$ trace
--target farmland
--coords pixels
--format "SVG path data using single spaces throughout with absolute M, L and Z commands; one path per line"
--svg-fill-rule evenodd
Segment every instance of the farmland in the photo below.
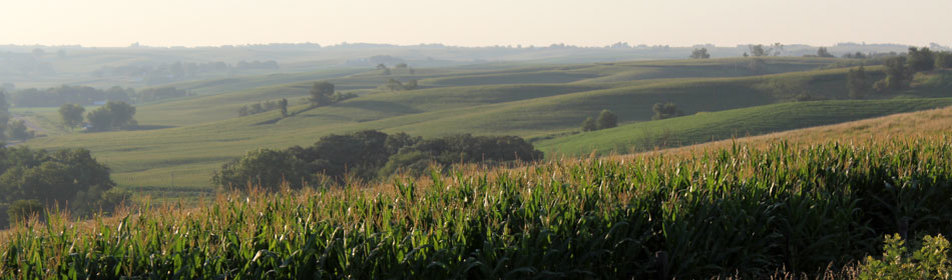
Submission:
M 860 259 L 880 253 L 883 235 L 896 233 L 914 238 L 950 232 L 948 200 L 952 178 L 952 71 L 940 69 L 911 75 L 908 89 L 872 92 L 863 98 L 851 97 L 846 77 L 852 68 L 830 67 L 843 59 L 773 57 L 760 59 L 767 68 L 751 69 L 752 58 L 559 64 L 512 64 L 391 70 L 347 68 L 173 83 L 195 94 L 135 105 L 139 129 L 92 133 L 64 127 L 55 108 L 13 108 L 13 113 L 43 128 L 43 135 L 17 145 L 50 149 L 84 147 L 110 170 L 118 189 L 132 194 L 127 206 L 82 219 L 52 210 L 0 233 L 0 274 L 28 278 L 592 278 L 700 278 L 713 276 L 759 278 L 784 273 L 854 277 L 866 268 Z M 325 136 L 365 130 L 404 133 L 431 139 L 454 134 L 511 135 L 526 138 L 547 157 L 540 162 L 499 165 L 463 164 L 444 169 L 433 167 L 420 178 L 404 174 L 368 180 L 348 178 L 294 190 L 287 183 L 279 193 L 265 192 L 275 186 L 254 186 L 248 191 L 224 191 L 209 180 L 226 163 L 258 148 L 281 150 L 294 146 L 308 146 Z M 354 98 L 315 107 L 306 98 L 315 81 L 327 81 Z M 616 112 L 619 126 L 581 132 L 581 121 L 604 110 Z M 249 104 L 288 99 L 288 115 L 275 110 L 239 117 L 238 109 Z M 673 102 L 681 113 L 668 119 L 653 120 L 653 104 Z M 887 67 L 874 65 L 864 68 L 873 81 L 886 77 Z M 417 80 L 420 87 L 405 90 L 386 87 L 391 81 Z
M 948 197 L 952 180 L 952 135 L 948 135 L 949 108 L 887 117 L 874 122 L 861 122 L 790 132 L 804 135 L 861 131 L 876 123 L 915 123 L 917 128 L 897 127 L 903 131 L 884 136 L 871 132 L 854 134 L 844 140 L 809 138 L 803 142 L 768 136 L 732 144 L 693 147 L 693 152 L 553 161 L 537 165 L 490 170 L 472 166 L 425 178 L 401 178 L 392 183 L 346 186 L 339 190 L 221 195 L 205 207 L 185 209 L 170 207 L 128 209 L 111 218 L 101 218 L 75 225 L 53 215 L 46 223 L 21 226 L 5 234 L 0 271 L 30 277 L 54 278 L 142 276 L 198 278 L 241 277 L 311 278 L 504 277 L 612 278 L 622 276 L 695 278 L 716 275 L 763 277 L 782 267 L 795 273 L 816 273 L 877 252 L 882 233 L 900 232 L 912 236 L 950 231 L 945 221 L 952 215 L 943 197 Z
M 46 125 L 49 136 L 32 139 L 27 145 L 40 148 L 83 147 L 90 149 L 113 169 L 115 179 L 123 188 L 163 190 L 155 195 L 176 196 L 176 190 L 187 192 L 209 190 L 209 175 L 224 162 L 255 148 L 281 148 L 297 145 L 308 145 L 325 135 L 371 129 L 432 137 L 456 133 L 516 135 L 540 141 L 536 144 L 552 153 L 587 154 L 586 149 L 595 147 L 604 152 L 631 150 L 633 140 L 583 143 L 572 139 L 625 137 L 644 132 L 659 134 L 679 132 L 678 144 L 685 144 L 841 122 L 943 106 L 945 99 L 915 99 L 920 98 L 948 97 L 948 85 L 928 81 L 930 76 L 920 77 L 923 85 L 905 93 L 872 96 L 870 101 L 837 101 L 846 98 L 845 69 L 815 70 L 833 60 L 814 58 L 769 58 L 767 73 L 755 73 L 744 67 L 746 59 L 729 58 L 704 61 L 659 61 L 541 66 L 507 66 L 503 69 L 419 69 L 412 77 L 420 80 L 423 89 L 404 91 L 381 90 L 377 88 L 391 78 L 408 79 L 410 75 L 396 72 L 389 76 L 370 70 L 354 74 L 330 73 L 297 74 L 293 79 L 305 80 L 306 75 L 335 83 L 342 91 L 357 93 L 359 97 L 328 106 L 310 109 L 304 100 L 311 82 L 293 82 L 281 75 L 244 80 L 182 84 L 200 95 L 138 106 L 136 118 L 146 130 L 99 133 L 76 133 L 55 126 L 58 117 L 54 110 L 32 109 L 33 118 Z M 573 135 L 582 119 L 606 108 L 617 113 L 623 126 L 610 131 Z M 292 116 L 283 119 L 276 111 L 238 118 L 236 111 L 240 107 L 251 103 L 288 98 Z M 657 102 L 675 102 L 689 117 L 650 123 L 651 105 Z M 521 84 L 486 78 L 490 76 L 520 77 L 527 75 L 552 75 L 550 79 Z M 780 108 L 790 111 L 781 118 L 766 118 L 761 114 Z M 806 93 L 821 101 L 802 103 L 787 103 Z M 484 80 L 500 84 L 469 85 L 466 79 Z M 811 121 L 793 124 L 780 122 L 784 119 Z M 258 85 L 249 89 L 229 90 L 240 85 Z M 873 76 L 882 76 L 876 67 L 868 67 Z M 811 112 L 797 115 L 796 110 L 813 108 Z M 742 124 L 750 128 L 738 129 Z

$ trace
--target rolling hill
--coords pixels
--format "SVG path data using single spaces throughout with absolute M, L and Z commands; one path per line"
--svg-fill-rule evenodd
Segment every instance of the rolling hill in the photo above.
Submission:
M 830 124 L 889 114 L 937 107 L 950 101 L 946 99 L 894 99 L 898 96 L 912 98 L 949 96 L 949 86 L 924 76 L 914 89 L 898 93 L 870 96 L 873 101 L 838 101 L 846 98 L 845 69 L 812 70 L 829 63 L 829 59 L 801 58 L 767 58 L 768 72 L 730 72 L 751 59 L 722 59 L 698 61 L 659 61 L 572 65 L 508 67 L 496 70 L 479 68 L 421 69 L 415 77 L 420 79 L 425 88 L 408 91 L 384 91 L 376 88 L 391 77 L 406 78 L 398 73 L 388 76 L 375 71 L 344 74 L 338 72 L 313 75 L 344 75 L 327 79 L 360 96 L 336 104 L 312 109 L 301 102 L 311 81 L 286 83 L 287 77 L 263 77 L 247 84 L 257 88 L 229 92 L 227 82 L 190 85 L 193 90 L 206 92 L 197 96 L 138 106 L 137 118 L 142 125 L 161 129 L 99 133 L 75 133 L 63 131 L 29 141 L 27 145 L 40 148 L 85 147 L 112 168 L 115 180 L 122 186 L 141 190 L 162 188 L 163 192 L 208 190 L 210 175 L 224 162 L 257 148 L 283 148 L 295 145 L 309 145 L 325 135 L 371 129 L 430 137 L 456 133 L 516 135 L 539 140 L 536 145 L 551 153 L 587 154 L 584 149 L 594 147 L 602 151 L 627 151 L 637 133 L 668 127 L 676 130 L 681 144 L 695 143 L 737 135 L 766 133 L 815 125 Z M 611 109 L 619 115 L 623 128 L 571 136 L 585 117 L 593 116 L 603 109 Z M 290 99 L 292 116 L 283 119 L 276 111 L 238 118 L 236 108 L 252 103 L 280 98 Z M 501 77 L 516 73 L 523 75 L 556 75 L 546 83 L 511 84 L 504 80 L 485 79 L 499 84 L 461 85 L 494 75 Z M 655 102 L 674 102 L 690 116 L 657 122 L 649 122 Z M 36 119 L 56 120 L 55 110 L 36 111 Z M 805 96 L 819 101 L 798 103 L 785 103 Z M 868 67 L 872 76 L 883 75 L 878 67 Z M 591 145 L 583 143 L 586 137 L 593 137 Z M 781 111 L 789 118 L 774 118 Z M 567 81 L 559 79 L 569 76 L 576 77 Z

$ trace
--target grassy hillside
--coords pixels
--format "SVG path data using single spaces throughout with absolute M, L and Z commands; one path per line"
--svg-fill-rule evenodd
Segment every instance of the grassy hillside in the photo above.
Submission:
M 845 69 L 826 70 L 743 77 L 651 79 L 620 82 L 594 82 L 581 80 L 573 83 L 539 84 L 511 84 L 433 87 L 418 90 L 393 92 L 368 90 L 359 97 L 336 104 L 313 109 L 299 103 L 309 87 L 309 82 L 265 86 L 236 92 L 206 95 L 138 107 L 137 118 L 142 125 L 160 129 L 86 134 L 65 132 L 31 140 L 26 144 L 38 148 L 83 147 L 90 149 L 113 169 L 116 181 L 124 186 L 142 189 L 208 189 L 210 174 L 224 162 L 259 147 L 283 148 L 295 145 L 310 145 L 323 135 L 369 129 L 407 133 L 429 137 L 458 133 L 509 135 L 537 138 L 563 134 L 576 129 L 584 118 L 606 108 L 615 111 L 623 124 L 650 120 L 652 103 L 674 101 L 684 113 L 711 112 L 712 120 L 726 123 L 707 123 L 713 130 L 698 129 L 681 143 L 692 143 L 732 135 L 736 132 L 727 123 L 742 123 L 751 127 L 750 133 L 762 133 L 802 127 L 761 118 L 747 122 L 738 121 L 743 115 L 719 115 L 714 112 L 785 102 L 806 94 L 816 99 L 842 99 L 846 97 Z M 496 71 L 587 71 L 608 77 L 622 68 L 652 67 L 682 71 L 691 67 L 711 67 L 709 75 L 713 75 L 727 63 L 745 59 L 705 61 L 648 62 L 565 66 L 543 66 Z M 819 118 L 809 125 L 827 124 L 933 107 L 913 101 L 889 100 L 867 106 L 870 111 L 833 116 L 829 119 Z M 279 98 L 290 98 L 293 116 L 282 119 L 277 111 L 237 118 L 237 107 L 263 100 L 273 100 Z M 947 96 L 949 87 L 934 83 L 922 85 L 901 94 L 908 97 Z M 370 87 L 372 79 L 389 79 L 376 73 L 360 73 L 332 80 Z M 806 68 L 823 61 L 814 59 L 770 59 L 768 65 L 785 65 L 790 70 Z M 55 121 L 55 110 L 36 113 Z M 617 148 L 615 143 L 597 147 L 605 151 Z M 896 94 L 869 96 L 875 99 L 894 98 Z M 572 154 L 586 154 L 577 143 Z M 482 76 L 493 71 L 478 68 Z M 875 77 L 879 70 L 871 66 L 870 71 Z M 808 111 L 812 113 L 826 113 L 821 110 Z M 550 152 L 562 149 L 547 147 Z
M 785 103 L 706 113 L 655 121 L 634 123 L 613 128 L 538 141 L 533 144 L 551 156 L 569 155 L 573 156 L 590 154 L 594 151 L 598 154 L 623 153 L 689 145 L 723 139 L 741 137 L 822 125 L 826 125 L 900 113 L 952 106 L 952 98 L 926 99 L 864 100 L 823 101 Z

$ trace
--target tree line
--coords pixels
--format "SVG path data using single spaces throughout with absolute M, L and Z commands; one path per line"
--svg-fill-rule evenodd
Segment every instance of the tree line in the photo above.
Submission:
M 55 207 L 70 210 L 71 214 L 79 216 L 87 215 L 101 210 L 108 211 L 130 197 L 129 193 L 112 189 L 117 185 L 110 179 L 110 169 L 93 158 L 87 149 L 68 149 L 56 151 L 32 150 L 26 147 L 16 147 L 12 148 L 0 146 L 0 193 L 0 209 L 6 209 L 0 212 L 0 227 L 4 227 L 11 222 L 25 218 L 33 214 L 39 214 L 42 209 Z
M 464 134 L 428 139 L 411 136 L 405 133 L 388 134 L 372 130 L 348 134 L 323 136 L 310 147 L 295 146 L 284 150 L 261 149 L 250 151 L 244 156 L 224 164 L 214 175 L 212 181 L 215 185 L 229 189 L 243 190 L 253 186 L 276 191 L 284 182 L 294 189 L 334 182 L 340 183 L 350 179 L 369 180 L 386 177 L 399 173 L 419 175 L 431 166 L 447 166 L 457 163 L 501 164 L 517 161 L 535 161 L 543 159 L 543 153 L 518 136 L 475 136 Z
M 267 101 L 255 103 L 251 105 L 244 105 L 238 109 L 238 113 L 239 117 L 257 114 L 269 111 L 276 110 L 281 110 L 282 116 L 288 116 L 288 99 L 281 99 L 274 101 Z
M 205 74 L 217 74 L 251 70 L 257 70 L 264 69 L 271 70 L 280 68 L 278 63 L 272 60 L 267 61 L 240 61 L 235 66 L 221 61 L 201 63 L 187 62 L 179 62 L 154 65 L 129 65 L 114 67 L 103 67 L 93 72 L 93 76 L 100 77 L 110 76 L 121 77 L 127 77 L 139 79 L 149 84 L 165 83 L 183 80 L 198 77 Z
M 19 90 L 11 94 L 12 104 L 18 107 L 57 107 L 65 104 L 94 105 L 98 102 L 110 101 L 130 103 L 136 102 L 140 103 L 180 97 L 193 96 L 194 94 L 182 89 L 178 89 L 174 87 L 163 87 L 143 89 L 137 92 L 132 88 L 124 88 L 117 86 L 106 89 L 101 89 L 85 86 L 75 86 L 63 85 L 58 87 L 43 89 L 32 88 Z

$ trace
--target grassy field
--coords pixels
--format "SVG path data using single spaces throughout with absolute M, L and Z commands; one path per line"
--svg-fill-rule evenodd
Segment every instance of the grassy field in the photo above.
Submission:
M 61 130 L 25 143 L 34 147 L 86 147 L 114 171 L 113 179 L 137 194 L 134 207 L 118 211 L 115 216 L 75 222 L 56 213 L 0 233 L 0 275 L 21 278 L 686 278 L 721 276 L 765 278 L 780 270 L 809 276 L 853 266 L 864 257 L 879 254 L 883 234 L 910 236 L 952 232 L 949 198 L 952 193 L 952 99 L 946 71 L 917 76 L 913 89 L 862 100 L 845 100 L 844 68 L 754 76 L 671 77 L 662 79 L 597 80 L 623 74 L 610 70 L 582 80 L 515 84 L 468 85 L 465 75 L 428 80 L 429 89 L 387 93 L 367 88 L 360 97 L 316 109 L 298 103 L 290 108 L 294 116 L 282 119 L 276 111 L 244 117 L 226 117 L 230 107 L 271 98 L 303 96 L 307 83 L 268 85 L 236 92 L 216 93 L 140 106 L 142 123 L 159 129 L 85 134 Z M 371 129 L 434 136 L 448 133 L 511 134 L 530 137 L 549 154 L 543 163 L 492 169 L 471 165 L 419 178 L 398 177 L 382 182 L 362 182 L 280 193 L 215 193 L 207 179 L 220 164 L 256 147 L 280 148 L 310 144 L 322 135 Z M 621 127 L 573 135 L 583 118 L 605 108 L 617 111 L 622 120 Z M 649 122 L 651 103 L 674 101 L 688 116 Z M 55 132 L 54 108 L 15 110 Z M 620 64 L 612 64 L 539 71 L 581 71 L 587 68 L 610 69 Z M 670 149 L 655 149 L 758 134 L 762 135 Z M 695 63 L 698 68 L 720 63 L 706 62 L 657 62 L 665 66 Z M 367 82 L 376 74 L 360 73 L 341 78 Z M 805 94 L 822 101 L 786 102 Z M 628 156 L 615 153 L 653 150 Z
M 538 141 L 534 143 L 539 149 L 554 157 L 587 155 L 593 153 L 601 155 L 616 153 L 626 153 L 689 145 L 731 138 L 737 138 L 768 133 L 837 123 L 907 112 L 952 106 L 952 98 L 927 99 L 867 100 L 820 101 L 785 103 L 706 113 L 655 121 L 634 123 L 613 128 Z
M 911 98 L 949 96 L 949 86 L 942 82 L 941 75 L 923 76 L 912 90 L 897 94 L 869 96 L 874 100 L 859 107 L 836 99 L 846 99 L 845 69 L 792 72 L 819 68 L 832 60 L 808 58 L 770 58 L 766 72 L 755 73 L 746 68 L 749 59 L 684 60 L 564 65 L 523 66 L 509 65 L 496 69 L 463 67 L 444 69 L 419 69 L 412 77 L 421 79 L 424 89 L 392 92 L 376 89 L 389 78 L 409 79 L 408 73 L 395 72 L 389 76 L 373 71 L 347 74 L 347 70 L 307 74 L 329 79 L 341 89 L 360 93 L 360 97 L 329 106 L 310 109 L 300 101 L 307 93 L 310 82 L 285 82 L 304 77 L 261 77 L 243 84 L 258 87 L 230 92 L 231 81 L 210 81 L 186 86 L 202 95 L 138 106 L 136 118 L 147 130 L 100 133 L 77 133 L 56 128 L 56 110 L 35 110 L 32 117 L 47 128 L 49 136 L 34 139 L 25 144 L 39 148 L 85 147 L 113 169 L 114 179 L 121 185 L 143 194 L 176 197 L 209 191 L 209 176 L 224 162 L 255 148 L 283 148 L 295 145 L 310 145 L 322 136 L 371 129 L 432 137 L 454 133 L 505 134 L 545 140 L 537 143 L 551 153 L 587 154 L 584 149 L 595 147 L 602 151 L 627 151 L 632 141 L 610 140 L 607 131 L 558 139 L 577 129 L 583 119 L 603 109 L 611 109 L 619 115 L 622 124 L 652 128 L 657 122 L 649 122 L 652 103 L 675 102 L 687 115 L 702 114 L 661 122 L 682 129 L 680 145 L 738 135 L 757 134 L 814 125 L 829 124 L 888 114 L 937 107 L 928 102 L 948 102 L 943 99 L 928 101 L 889 99 L 898 96 Z M 237 108 L 251 103 L 288 97 L 295 115 L 282 119 L 275 111 L 238 118 Z M 720 111 L 784 103 L 804 94 L 827 101 L 812 103 L 777 105 L 789 112 L 780 119 L 806 122 L 800 126 L 764 117 L 772 107 L 735 111 Z M 487 76 L 553 75 L 550 80 L 534 80 L 535 84 L 512 84 Z M 579 137 L 603 134 L 608 141 L 596 144 L 572 142 Z M 501 84 L 462 85 L 481 79 Z M 873 76 L 881 75 L 879 67 L 868 67 Z M 750 128 L 743 131 L 736 129 L 740 123 Z

